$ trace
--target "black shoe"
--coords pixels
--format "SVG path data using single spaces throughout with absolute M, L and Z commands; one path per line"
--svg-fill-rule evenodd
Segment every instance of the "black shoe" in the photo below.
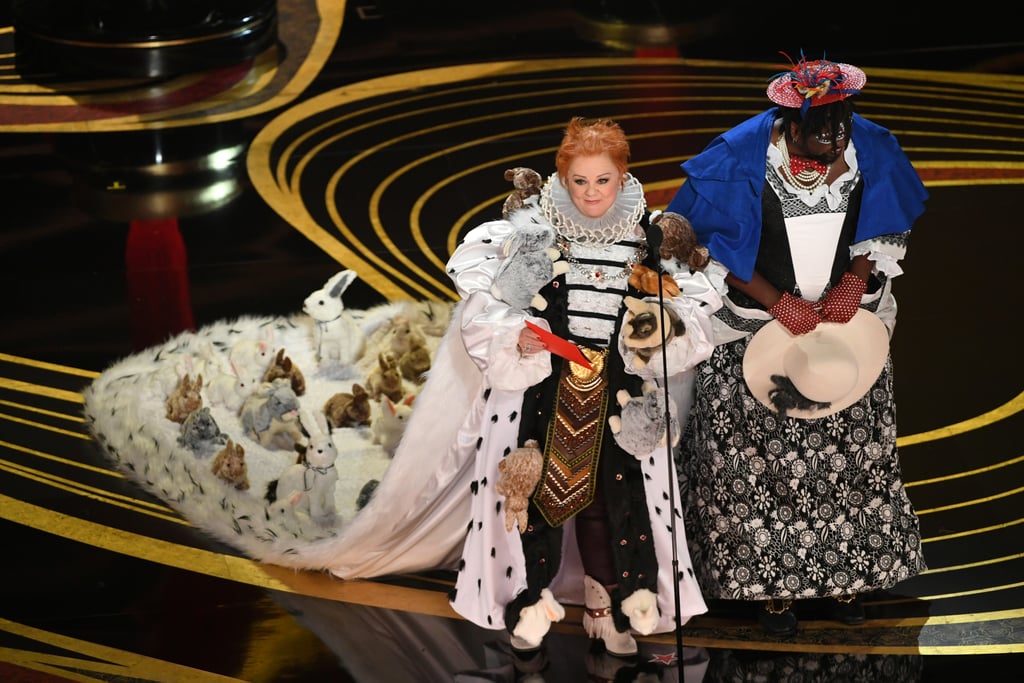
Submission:
M 833 598 L 830 602 L 830 618 L 843 624 L 854 626 L 863 624 L 866 618 L 862 600 L 859 595 L 848 595 Z
M 797 618 L 791 609 L 792 600 L 769 600 L 760 604 L 757 610 L 757 620 L 767 635 L 776 636 L 791 636 L 797 633 Z

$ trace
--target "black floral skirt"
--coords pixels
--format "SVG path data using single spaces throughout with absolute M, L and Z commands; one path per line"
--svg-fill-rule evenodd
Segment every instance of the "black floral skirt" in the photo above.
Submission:
M 713 355 L 696 369 L 695 402 L 683 443 L 680 464 L 687 536 L 695 569 L 705 598 L 749 600 L 823 597 L 885 589 L 924 570 L 919 521 L 904 488 L 897 451 L 891 358 L 868 393 L 858 402 L 839 413 L 816 419 L 782 418 L 752 397 L 743 379 L 742 360 L 749 338 L 716 347 Z

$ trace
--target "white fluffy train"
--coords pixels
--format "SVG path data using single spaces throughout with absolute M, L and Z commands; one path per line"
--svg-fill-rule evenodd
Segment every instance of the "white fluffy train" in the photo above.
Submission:
M 465 495 L 445 495 L 469 485 L 465 464 L 450 462 L 445 438 L 458 426 L 444 424 L 464 415 L 453 401 L 468 404 L 472 387 L 447 387 L 443 396 L 422 395 L 425 372 L 466 372 L 455 366 L 469 361 L 442 340 L 455 305 L 433 302 L 394 302 L 363 310 L 348 310 L 341 297 L 357 276 L 352 270 L 340 271 L 304 300 L 302 314 L 279 317 L 245 317 L 217 322 L 122 359 L 105 370 L 83 393 L 88 427 L 116 466 L 145 490 L 165 500 L 193 524 L 255 559 L 296 568 L 325 569 L 345 579 L 448 566 L 456 560 L 466 513 L 441 508 L 465 505 Z M 401 378 L 401 395 L 371 400 L 366 421 L 331 428 L 323 413 L 329 399 L 366 381 L 381 354 L 393 355 L 397 366 L 415 368 Z M 416 443 L 407 446 L 400 437 L 407 428 L 416 430 Z M 221 465 L 228 457 L 235 463 L 230 478 Z M 397 363 L 415 353 L 417 363 Z M 286 361 L 288 379 L 282 379 L 282 363 Z

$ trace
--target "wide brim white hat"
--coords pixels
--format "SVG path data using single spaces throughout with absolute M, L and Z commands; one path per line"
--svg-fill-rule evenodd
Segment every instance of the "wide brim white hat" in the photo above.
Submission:
M 770 409 L 794 418 L 814 419 L 831 415 L 856 403 L 868 392 L 884 368 L 889 350 L 889 331 L 879 317 L 861 308 L 848 323 L 822 322 L 812 332 L 802 335 L 793 335 L 775 319 L 762 327 L 749 342 L 743 360 L 743 377 L 753 397 Z M 790 384 L 806 402 L 794 404 L 792 391 L 787 391 Z

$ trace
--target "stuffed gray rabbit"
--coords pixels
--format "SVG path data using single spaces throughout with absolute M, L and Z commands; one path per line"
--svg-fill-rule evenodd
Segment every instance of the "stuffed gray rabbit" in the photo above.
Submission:
M 569 263 L 560 259 L 560 252 L 555 246 L 555 233 L 551 227 L 537 225 L 525 225 L 517 228 L 503 244 L 504 259 L 496 274 L 490 290 L 492 295 L 515 308 L 524 309 L 531 306 L 538 310 L 544 310 L 548 303 L 537 293 L 555 277 L 568 271 Z

